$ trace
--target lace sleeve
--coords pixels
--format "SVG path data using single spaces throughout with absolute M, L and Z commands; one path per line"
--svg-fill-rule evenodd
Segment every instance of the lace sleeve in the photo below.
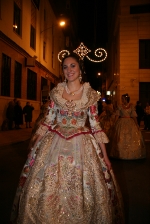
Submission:
M 47 114 L 44 121 L 39 127 L 36 132 L 37 135 L 41 135 L 42 136 L 46 133 L 50 126 L 54 123 L 56 116 L 56 106 L 54 102 L 54 101 L 51 100 L 48 106 Z
M 109 142 L 108 138 L 104 132 L 103 131 L 98 120 L 98 108 L 97 101 L 96 103 L 89 107 L 88 113 L 89 119 L 90 124 L 92 133 L 96 139 L 98 143 L 107 143 Z

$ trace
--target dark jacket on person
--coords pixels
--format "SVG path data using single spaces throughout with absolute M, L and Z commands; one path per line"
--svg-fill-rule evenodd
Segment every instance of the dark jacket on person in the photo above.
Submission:
M 15 124 L 17 125 L 19 125 L 23 124 L 23 112 L 22 107 L 18 104 L 17 103 L 14 107 Z
M 32 122 L 32 112 L 34 109 L 34 107 L 30 105 L 26 105 L 23 109 L 23 113 L 25 116 L 25 122 Z

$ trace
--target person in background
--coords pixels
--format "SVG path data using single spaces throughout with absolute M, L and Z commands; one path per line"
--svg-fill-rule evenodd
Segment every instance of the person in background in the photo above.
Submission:
M 19 100 L 15 103 L 17 104 L 14 106 L 14 115 L 15 125 L 15 129 L 21 129 L 20 125 L 24 124 L 23 123 L 23 111 L 21 106 L 21 102 Z
M 141 121 L 144 115 L 144 111 L 141 105 L 141 102 L 139 101 L 137 101 L 136 106 L 137 120 L 139 126 L 140 128 Z
M 104 102 L 106 103 L 103 108 L 103 112 L 100 114 L 99 119 L 100 123 L 102 127 L 102 128 L 105 132 L 108 137 L 108 139 L 111 135 L 112 128 L 114 124 L 114 111 L 113 106 L 111 102 L 112 101 L 108 99 Z
M 66 81 L 57 85 L 50 93 L 50 101 L 48 105 L 48 110 L 44 120 L 40 125 L 32 139 L 33 143 L 31 150 L 22 172 L 12 211 L 11 221 L 15 220 L 18 223 L 24 224 L 27 223 L 33 224 L 37 223 L 54 224 L 58 223 L 86 224 L 117 224 L 115 223 L 123 224 L 124 222 L 121 200 L 121 196 L 113 172 L 110 161 L 107 155 L 105 145 L 108 141 L 107 135 L 103 132 L 98 120 L 98 107 L 97 103 L 100 97 L 96 91 L 92 89 L 89 83 L 82 83 L 83 66 L 83 62 L 76 54 L 72 54 L 63 58 L 62 65 L 64 75 Z M 85 126 L 87 117 L 89 118 L 90 128 Z
M 130 160 L 146 158 L 146 150 L 142 135 L 137 122 L 137 116 L 134 105 L 130 103 L 130 98 L 128 94 L 123 94 L 121 98 L 122 102 L 122 104 L 118 106 L 118 110 L 117 108 L 116 113 L 114 124 L 115 124 L 110 140 L 110 156 L 114 158 Z
M 45 117 L 46 116 L 48 112 L 48 108 L 50 101 L 49 100 L 45 100 L 44 102 L 43 100 L 43 103 L 40 108 L 40 113 L 38 117 L 35 122 L 34 126 L 32 130 L 31 136 L 33 136 L 36 132 L 36 131 L 39 127 L 42 122 L 44 121 Z
M 150 130 L 150 106 L 148 102 L 147 101 L 146 106 L 144 109 L 144 130 Z
M 8 120 L 8 130 L 13 130 L 14 115 L 15 114 L 14 111 L 14 105 L 15 107 L 14 101 L 10 101 L 6 110 L 6 117 Z
M 31 127 L 32 117 L 32 112 L 34 109 L 34 108 L 31 104 L 30 106 L 30 102 L 27 102 L 25 107 L 24 105 L 23 111 L 24 117 L 25 115 L 26 128 L 33 128 Z

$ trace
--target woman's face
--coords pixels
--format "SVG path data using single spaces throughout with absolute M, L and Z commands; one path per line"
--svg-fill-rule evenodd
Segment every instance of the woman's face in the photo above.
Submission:
M 66 79 L 70 82 L 74 81 L 79 78 L 80 73 L 80 69 L 79 64 L 74 58 L 70 57 L 69 57 L 65 59 L 63 63 L 63 72 Z
M 123 95 L 121 98 L 123 104 L 127 103 L 127 101 L 125 97 Z

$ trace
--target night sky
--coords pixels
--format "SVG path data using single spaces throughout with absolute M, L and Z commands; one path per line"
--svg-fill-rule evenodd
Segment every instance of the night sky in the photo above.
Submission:
M 107 1 L 105 0 L 81 0 L 79 4 L 78 15 L 78 35 L 81 42 L 94 52 L 95 49 L 101 47 L 105 49 L 106 49 L 107 43 L 107 14 L 106 16 L 107 8 Z M 98 89 L 98 86 L 101 85 L 101 79 L 97 79 L 97 73 L 102 70 L 102 63 L 104 62 L 98 63 L 94 63 L 85 58 L 84 63 L 85 61 L 86 74 L 87 82 L 88 80 L 94 89 Z

